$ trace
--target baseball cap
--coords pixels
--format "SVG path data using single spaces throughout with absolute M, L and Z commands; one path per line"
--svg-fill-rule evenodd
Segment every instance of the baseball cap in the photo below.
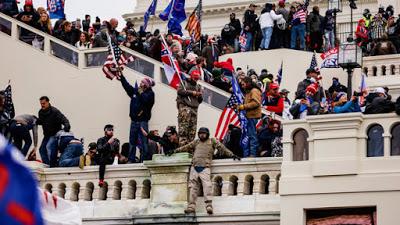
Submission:
M 284 93 L 290 93 L 290 91 L 286 89 L 283 89 L 279 92 Z
M 380 87 L 376 88 L 374 91 L 376 93 L 380 93 L 385 95 L 386 97 L 386 92 L 384 88 Z
M 97 143 L 93 142 L 91 142 L 88 146 L 90 151 L 91 150 L 98 148 L 97 147 Z
M 253 3 L 252 3 L 248 6 L 251 7 L 256 7 L 258 6 Z

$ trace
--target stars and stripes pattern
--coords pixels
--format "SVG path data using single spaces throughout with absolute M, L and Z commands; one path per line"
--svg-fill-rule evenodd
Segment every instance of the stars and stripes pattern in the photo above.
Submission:
M 4 107 L 6 112 L 10 115 L 10 118 L 14 118 L 15 116 L 15 110 L 12 98 L 12 89 L 11 85 L 8 85 L 4 91 L 5 103 Z
M 233 92 L 226 105 L 219 119 L 216 130 L 215 137 L 219 139 L 219 140 L 223 140 L 228 130 L 230 123 L 236 126 L 240 126 L 242 130 L 241 141 L 241 146 L 243 147 L 248 145 L 247 124 L 247 119 L 245 115 L 245 111 L 238 112 L 233 106 L 243 104 L 244 98 L 242 93 L 239 87 L 239 85 L 235 77 L 233 77 L 232 82 L 232 88 Z
M 314 52 L 310 63 L 310 67 L 308 68 L 313 69 L 314 69 L 318 67 L 317 61 L 316 58 L 316 53 Z
M 193 36 L 195 41 L 197 42 L 200 41 L 201 35 L 201 22 L 202 4 L 202 0 L 199 0 L 199 2 L 198 4 L 192 13 L 189 18 L 186 26 L 185 29 L 189 32 L 190 36 Z
M 247 41 L 247 37 L 246 33 L 242 31 L 241 35 L 239 37 L 240 50 L 241 52 L 245 52 L 246 50 Z
M 122 68 L 126 66 L 126 65 L 134 60 L 133 56 L 126 57 L 123 53 L 122 51 L 117 44 L 113 43 L 112 44 L 112 48 L 109 47 L 109 52 L 110 52 L 104 64 L 102 69 L 106 77 L 111 80 L 115 78 L 115 76 L 118 80 L 121 74 L 121 73 L 118 69 L 118 67 Z M 115 61 L 114 59 L 115 56 Z
M 233 108 L 235 105 L 239 104 L 239 100 L 238 100 L 236 95 L 232 94 L 227 103 L 219 119 L 216 130 L 215 137 L 220 140 L 223 140 L 228 130 L 230 124 L 233 124 L 234 126 L 238 126 L 240 125 L 240 121 L 239 119 L 237 110 Z

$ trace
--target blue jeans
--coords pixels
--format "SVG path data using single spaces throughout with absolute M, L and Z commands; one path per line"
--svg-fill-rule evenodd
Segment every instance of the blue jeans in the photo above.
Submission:
M 25 157 L 32 143 L 32 139 L 29 131 L 31 128 L 30 126 L 21 124 L 16 122 L 17 121 L 13 121 L 10 126 L 10 131 L 12 136 L 13 142 L 13 143 L 21 152 Z
M 329 51 L 331 49 L 335 47 L 334 33 L 333 30 L 331 31 L 325 31 L 324 35 L 325 41 L 325 51 Z
M 244 150 L 243 148 L 244 153 L 244 157 L 250 157 L 248 156 L 255 157 L 256 157 L 257 153 L 258 143 L 256 128 L 256 125 L 258 121 L 258 119 L 248 119 L 247 122 L 247 133 L 249 140 L 248 146 L 244 146 Z
M 247 38 L 246 43 L 246 51 L 250 51 L 252 50 L 253 40 L 253 34 L 251 32 L 247 32 L 246 34 Z
M 301 39 L 300 40 L 300 50 L 304 50 L 305 46 L 305 24 L 300 24 L 292 27 L 291 34 L 291 48 L 294 49 L 296 48 L 297 38 Z
M 139 148 L 141 148 L 140 161 L 141 162 L 143 162 L 143 160 L 151 160 L 150 155 L 148 151 L 148 141 L 146 137 L 142 134 L 141 128 L 143 128 L 147 133 L 148 131 L 148 123 L 147 121 L 137 122 L 132 121 L 131 123 L 129 141 L 130 146 L 129 157 L 129 161 L 132 162 L 136 162 L 135 158 L 136 156 L 136 149 L 138 141 L 140 141 L 140 145 Z
M 49 165 L 51 166 L 49 167 L 56 167 L 57 165 L 57 141 L 55 137 L 53 136 L 47 137 L 49 136 L 45 136 L 43 139 L 40 147 L 39 150 L 41 157 L 43 163 Z
M 72 143 L 67 146 L 64 151 L 61 155 L 59 161 L 59 166 L 62 167 L 74 167 L 79 165 L 80 157 L 83 153 L 83 148 L 82 144 L 74 143 Z
M 264 49 L 268 49 L 269 47 L 269 43 L 270 45 L 271 38 L 273 31 L 273 27 L 267 27 L 262 29 L 263 37 L 263 38 L 261 42 L 260 48 Z

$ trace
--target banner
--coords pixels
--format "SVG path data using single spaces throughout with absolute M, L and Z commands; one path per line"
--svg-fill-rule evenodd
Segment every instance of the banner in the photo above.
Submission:
M 51 19 L 56 19 L 65 18 L 64 9 L 64 4 L 65 4 L 64 0 L 47 0 L 47 6 L 49 13 L 50 20 Z

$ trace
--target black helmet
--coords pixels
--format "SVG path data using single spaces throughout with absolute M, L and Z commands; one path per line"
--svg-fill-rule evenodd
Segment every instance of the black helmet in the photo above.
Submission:
M 205 134 L 210 135 L 209 129 L 205 127 L 201 127 L 198 132 L 199 133 L 207 133 Z

